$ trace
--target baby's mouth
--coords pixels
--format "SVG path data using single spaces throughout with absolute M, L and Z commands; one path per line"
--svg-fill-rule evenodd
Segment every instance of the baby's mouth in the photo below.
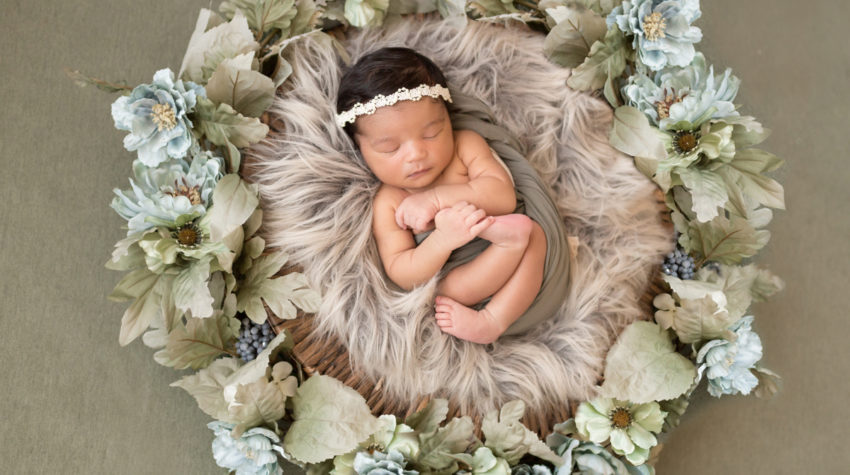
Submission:
M 428 168 L 420 170 L 408 175 L 407 178 L 411 179 L 412 178 L 417 178 L 422 175 L 423 175 L 429 171 L 430 171 L 430 168 Z

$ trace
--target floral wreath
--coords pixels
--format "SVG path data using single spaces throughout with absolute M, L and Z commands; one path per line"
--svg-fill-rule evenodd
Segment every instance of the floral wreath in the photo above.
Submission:
M 747 309 L 783 288 L 781 279 L 747 261 L 768 243 L 771 208 L 784 209 L 783 186 L 765 175 L 783 165 L 781 159 L 755 147 L 770 133 L 752 117 L 740 115 L 733 101 L 741 82 L 728 70 L 718 75 L 694 47 L 703 34 L 693 23 L 701 14 L 698 0 L 519 0 L 423 0 L 231 0 L 220 4 L 221 15 L 202 9 L 178 75 L 166 68 L 155 73 L 152 83 L 131 87 L 68 72 L 78 83 L 125 94 L 111 105 L 116 128 L 127 131 L 124 148 L 137 152 L 129 190 L 116 190 L 112 206 L 128 223 L 127 237 L 117 243 L 107 268 L 127 272 L 110 295 L 112 300 L 132 302 L 122 318 L 119 342 L 123 347 L 140 336 L 160 365 L 198 371 L 171 384 L 186 390 L 215 421 L 207 425 L 216 435 L 211 447 L 217 464 L 239 474 L 282 473 L 281 458 L 301 466 L 310 473 L 363 474 L 467 473 L 480 474 L 655 473 L 651 463 L 659 448 L 658 437 L 674 428 L 704 375 L 710 395 L 743 394 L 771 395 L 777 390 L 778 376 L 759 365 L 763 349 Z M 568 86 L 601 95 L 615 108 L 610 145 L 634 158 L 637 168 L 656 183 L 665 196 L 677 237 L 677 248 L 661 266 L 669 290 L 654 297 L 654 321 L 638 321 L 626 327 L 608 353 L 599 397 L 579 404 L 574 417 L 555 426 L 545 442 L 521 424 L 524 402 L 512 401 L 483 418 L 480 440 L 468 415 L 446 422 L 448 403 L 438 398 L 402 421 L 391 415 L 373 416 L 362 395 L 324 374 L 307 377 L 289 353 L 295 343 L 287 331 L 274 336 L 265 307 L 284 320 L 318 310 L 320 298 L 299 272 L 281 272 L 288 262 L 284 251 L 268 249 L 257 232 L 262 221 L 257 187 L 239 177 L 241 149 L 263 140 L 270 130 L 261 119 L 292 70 L 282 54 L 289 43 L 307 35 L 327 35 L 333 28 L 380 26 L 386 16 L 431 12 L 459 21 L 521 22 L 546 33 L 544 52 L 550 60 L 572 70 Z

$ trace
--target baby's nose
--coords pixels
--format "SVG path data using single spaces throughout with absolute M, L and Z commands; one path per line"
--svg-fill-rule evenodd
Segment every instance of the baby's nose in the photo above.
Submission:
M 407 157 L 408 161 L 415 161 L 420 160 L 427 155 L 427 150 L 423 141 L 412 141 L 409 146 Z

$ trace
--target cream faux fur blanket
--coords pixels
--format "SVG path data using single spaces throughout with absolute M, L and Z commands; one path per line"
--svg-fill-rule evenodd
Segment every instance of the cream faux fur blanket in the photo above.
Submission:
M 352 59 L 382 46 L 410 46 L 434 60 L 445 71 L 450 87 L 480 99 L 490 106 L 497 122 L 521 138 L 527 159 L 551 188 L 569 235 L 577 237 L 568 294 L 559 314 L 523 335 L 506 337 L 486 346 L 461 341 L 440 332 L 433 316 L 436 279 L 410 292 L 393 291 L 386 283 L 377 249 L 370 232 L 372 199 L 379 185 L 343 131 L 334 125 L 335 101 L 343 61 L 329 41 L 310 36 L 293 43 L 286 52 L 294 70 L 269 112 L 285 124 L 285 134 L 272 136 L 249 152 L 254 180 L 259 184 L 264 213 L 263 233 L 269 245 L 284 248 L 303 269 L 311 284 L 322 293 L 322 305 L 315 319 L 316 331 L 335 336 L 348 347 L 352 366 L 376 379 L 384 377 L 383 392 L 409 403 L 426 395 L 449 397 L 466 413 L 482 413 L 518 397 L 532 409 L 545 410 L 593 395 L 607 351 L 620 329 L 643 316 L 638 302 L 651 277 L 650 272 L 673 247 L 672 237 L 661 222 L 651 182 L 636 170 L 631 159 L 610 148 L 607 137 L 613 115 L 607 104 L 590 95 L 576 92 L 565 86 L 570 71 L 549 63 L 542 54 L 543 36 L 521 25 L 503 26 L 472 21 L 465 29 L 430 18 L 401 20 L 384 28 L 353 33 L 344 44 Z

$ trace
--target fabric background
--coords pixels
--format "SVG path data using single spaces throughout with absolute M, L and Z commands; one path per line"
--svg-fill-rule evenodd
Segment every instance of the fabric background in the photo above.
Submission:
M 121 219 L 108 206 L 113 188 L 127 186 L 132 155 L 120 145 L 124 133 L 113 129 L 108 107 L 115 97 L 90 88 L 78 89 L 61 71 L 66 65 L 94 76 L 136 84 L 149 81 L 158 68 L 179 66 L 199 9 L 210 1 L 50 0 L 28 1 L 0 0 L 0 105 L 0 353 L 2 357 L 0 473 L 171 474 L 224 474 L 211 457 L 209 419 L 186 392 L 167 386 L 182 374 L 153 363 L 152 352 L 138 341 L 123 349 L 116 342 L 124 305 L 105 300 L 121 274 L 103 268 L 114 243 L 123 235 Z M 788 211 L 778 211 L 771 225 L 772 241 L 757 261 L 785 279 L 788 289 L 754 308 L 755 326 L 765 344 L 765 365 L 784 376 L 784 389 L 777 398 L 766 402 L 750 397 L 726 397 L 717 401 L 701 391 L 666 445 L 657 466 L 659 474 L 728 474 L 842 473 L 850 463 L 850 456 L 839 441 L 845 430 L 850 353 L 847 349 L 850 265 L 846 244 L 850 231 L 850 169 L 843 141 L 849 131 L 844 118 L 850 106 L 846 85 L 850 75 L 850 59 L 844 28 L 850 4 L 839 0 L 822 0 L 805 5 L 788 0 L 704 0 L 699 25 L 706 39 L 698 46 L 717 67 L 731 67 L 743 84 L 736 102 L 775 132 L 763 147 L 788 160 L 778 176 L 785 186 Z

